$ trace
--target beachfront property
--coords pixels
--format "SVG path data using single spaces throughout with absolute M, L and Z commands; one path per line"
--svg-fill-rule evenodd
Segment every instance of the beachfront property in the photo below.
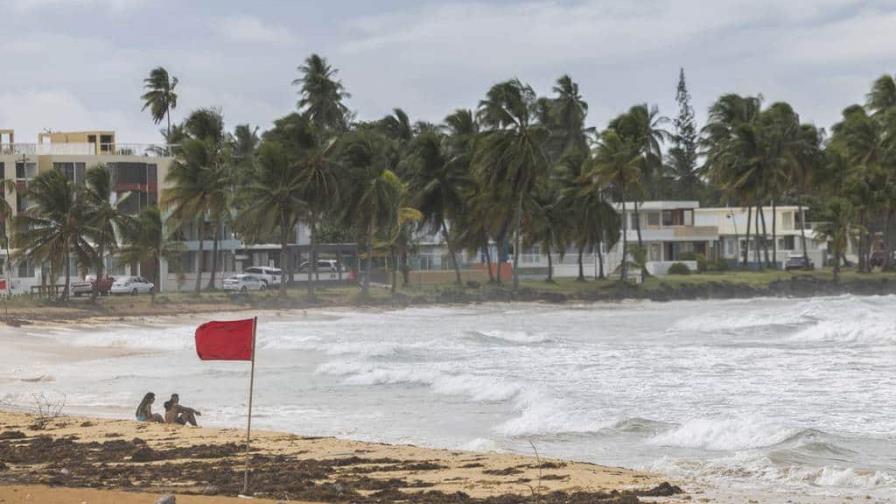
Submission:
M 114 131 L 98 130 L 40 133 L 34 143 L 18 143 L 13 129 L 0 129 L 0 178 L 15 180 L 16 190 L 8 193 L 3 191 L 0 196 L 7 200 L 15 216 L 28 206 L 26 191 L 31 180 L 39 174 L 51 170 L 59 171 L 76 184 L 83 184 L 86 170 L 97 165 L 104 166 L 111 172 L 113 187 L 113 203 L 126 194 L 131 194 L 121 207 L 126 213 L 136 215 L 144 207 L 158 204 L 160 192 L 159 180 L 164 180 L 172 160 L 161 145 L 119 143 Z M 10 278 L 10 290 L 13 294 L 30 292 L 42 284 L 54 284 L 53 280 L 47 278 L 49 270 L 26 260 L 13 260 Z M 109 258 L 107 262 L 110 273 L 128 274 L 151 265 L 121 265 Z M 1 250 L 0 260 L 4 265 L 10 260 L 6 250 Z M 150 275 L 145 270 L 139 274 Z
M 111 171 L 113 184 L 113 203 L 130 193 L 120 208 L 130 215 L 136 215 L 147 206 L 158 204 L 166 186 L 165 179 L 173 160 L 168 149 L 164 145 L 120 143 L 114 131 L 104 130 L 49 132 L 40 133 L 34 143 L 18 143 L 13 129 L 0 129 L 0 178 L 14 180 L 18 190 L 0 194 L 10 204 L 14 217 L 28 206 L 26 191 L 31 180 L 39 174 L 51 170 L 59 171 L 76 184 L 83 184 L 87 169 L 100 165 Z M 182 242 L 184 251 L 173 261 L 162 260 L 159 264 L 120 264 L 112 257 L 106 257 L 106 268 L 110 275 L 138 275 L 152 278 L 160 267 L 158 291 L 186 290 L 194 287 L 197 273 L 201 265 L 203 273 L 203 285 L 207 285 L 212 268 L 214 226 L 206 221 L 202 257 L 199 256 L 198 223 L 183 226 L 176 231 L 175 238 Z M 237 238 L 228 224 L 223 224 L 219 232 L 217 274 L 215 280 L 216 287 L 221 288 L 224 278 L 254 265 L 280 267 L 280 244 L 245 244 Z M 24 259 L 14 259 L 9 277 L 9 293 L 16 294 L 35 292 L 42 285 L 64 284 L 64 278 L 51 279 L 49 269 Z M 297 268 L 307 257 L 311 239 L 306 226 L 298 224 L 291 240 L 290 260 Z M 342 257 L 355 256 L 355 244 L 326 244 L 320 246 L 321 253 Z M 82 277 L 86 272 L 72 264 L 73 276 Z M 0 251 L 0 265 L 10 260 L 5 249 Z M 319 275 L 322 280 L 329 280 L 331 275 L 324 273 Z M 334 277 L 339 280 L 343 275 L 339 271 Z
M 795 206 L 779 206 L 775 208 L 765 207 L 759 217 L 760 236 L 757 240 L 755 228 L 757 215 L 755 208 L 750 211 L 744 207 L 722 207 L 697 209 L 695 213 L 695 223 L 702 226 L 711 226 L 718 229 L 720 257 L 733 266 L 742 262 L 744 252 L 749 248 L 747 266 L 753 268 L 757 267 L 756 256 L 758 246 L 761 258 L 764 262 L 764 244 L 768 243 L 769 253 L 772 254 L 772 224 L 777 242 L 777 267 L 781 268 L 787 257 L 804 254 L 803 239 L 805 237 L 805 252 L 811 262 L 818 267 L 824 265 L 827 257 L 827 244 L 822 240 L 816 239 L 810 222 L 806 220 L 807 208 Z M 749 245 L 747 241 L 748 218 L 750 219 L 749 228 Z M 765 224 L 765 231 L 763 235 L 763 220 Z

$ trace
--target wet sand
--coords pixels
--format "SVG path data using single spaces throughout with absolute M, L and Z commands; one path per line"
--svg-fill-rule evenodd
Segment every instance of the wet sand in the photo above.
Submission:
M 677 502 L 691 497 L 681 494 L 673 495 L 674 488 L 655 475 L 620 468 L 507 454 L 454 451 L 360 442 L 331 438 L 312 438 L 273 432 L 252 433 L 250 492 L 258 498 L 294 502 L 359 502 L 493 503 L 534 502 L 534 494 L 544 503 L 636 503 L 647 497 L 650 501 Z M 215 497 L 236 497 L 241 491 L 245 460 L 242 430 L 181 427 L 132 421 L 66 417 L 52 418 L 42 427 L 33 414 L 0 411 L 0 502 L 152 502 L 163 493 Z M 183 500 L 177 502 L 216 503 L 230 500 Z

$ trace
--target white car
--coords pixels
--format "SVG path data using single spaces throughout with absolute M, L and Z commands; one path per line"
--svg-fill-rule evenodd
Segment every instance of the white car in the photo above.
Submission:
M 338 262 L 336 260 L 320 259 L 317 262 L 317 273 L 334 273 L 338 272 L 339 268 Z M 299 266 L 299 272 L 306 273 L 311 269 L 312 265 L 310 261 L 305 261 Z
M 244 270 L 244 273 L 250 274 L 265 283 L 266 287 L 278 285 L 283 281 L 283 273 L 281 269 L 272 267 L 262 266 L 252 266 Z
M 136 295 L 142 293 L 152 293 L 155 285 L 142 277 L 128 276 L 126 277 L 120 277 L 116 278 L 111 287 L 110 292 L 113 294 L 129 294 Z
M 238 274 L 227 278 L 223 282 L 223 289 L 237 291 L 244 293 L 251 290 L 266 290 L 266 284 L 261 280 L 253 275 L 245 274 Z

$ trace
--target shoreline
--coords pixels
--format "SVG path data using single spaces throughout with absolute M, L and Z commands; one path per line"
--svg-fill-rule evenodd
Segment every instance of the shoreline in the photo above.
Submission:
M 538 458 L 519 454 L 436 449 L 345 440 L 327 437 L 308 437 L 268 431 L 252 431 L 250 487 L 253 495 L 261 499 L 320 502 L 390 502 L 402 500 L 437 503 L 531 502 L 537 494 L 542 502 L 589 502 L 633 504 L 648 496 L 651 502 L 680 502 L 692 498 L 656 474 L 565 460 Z M 236 429 L 195 428 L 121 420 L 67 416 L 40 419 L 33 414 L 0 410 L 0 498 L 17 503 L 31 487 L 33 493 L 45 490 L 59 497 L 85 489 L 136 492 L 133 502 L 143 502 L 138 494 L 166 494 L 236 497 L 241 491 L 244 464 L 244 431 Z M 231 502 L 226 499 L 194 502 Z
M 306 300 L 303 289 L 293 289 L 289 298 L 281 299 L 274 292 L 242 298 L 232 297 L 221 292 L 206 293 L 197 298 L 185 293 L 160 294 L 154 303 L 148 296 L 102 298 L 96 305 L 85 299 L 62 304 L 44 300 L 13 300 L 5 309 L 9 311 L 0 320 L 13 327 L 38 323 L 54 324 L 76 321 L 90 323 L 122 321 L 142 317 L 177 317 L 196 314 L 255 312 L 289 312 L 318 309 L 373 310 L 396 309 L 418 306 L 451 306 L 490 303 L 536 302 L 560 305 L 571 303 L 614 303 L 628 301 L 652 301 L 656 302 L 769 298 L 802 298 L 847 295 L 871 296 L 896 294 L 896 276 L 858 276 L 837 282 L 814 274 L 790 274 L 765 281 L 754 281 L 748 276 L 729 276 L 725 274 L 703 274 L 678 277 L 651 278 L 648 286 L 626 286 L 613 282 L 568 283 L 564 285 L 528 281 L 515 293 L 508 286 L 485 285 L 439 285 L 420 290 L 401 290 L 393 295 L 386 289 L 374 290 L 368 299 L 360 299 L 353 288 L 335 289 L 313 301 Z

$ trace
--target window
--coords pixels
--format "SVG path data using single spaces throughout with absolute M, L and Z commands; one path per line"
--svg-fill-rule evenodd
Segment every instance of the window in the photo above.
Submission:
M 647 212 L 647 226 L 660 226 L 660 212 Z
M 683 225 L 688 226 L 694 226 L 694 214 L 693 210 L 688 209 L 683 211 Z
M 794 212 L 782 212 L 782 229 L 794 229 L 793 225 L 794 221 Z
M 61 173 L 70 181 L 79 185 L 84 184 L 86 167 L 85 163 L 75 163 L 67 162 L 60 163 L 58 162 L 53 164 L 55 170 Z
M 671 210 L 663 210 L 662 213 L 662 225 L 665 226 L 672 226 L 673 224 L 673 214 Z
M 794 236 L 790 236 L 786 236 L 778 239 L 778 248 L 782 250 L 795 250 L 795 243 Z
M 16 179 L 22 179 L 31 178 L 36 175 L 37 168 L 36 163 L 32 162 L 26 162 L 16 161 Z
M 0 163 L 0 179 L 4 179 L 6 178 L 5 171 L 5 163 L 1 162 Z
M 630 228 L 634 230 L 636 230 L 640 228 L 639 224 L 638 215 L 634 213 L 629 213 L 630 219 Z
M 35 269 L 33 263 L 27 260 L 23 260 L 18 262 L 18 278 L 29 278 L 34 277 L 35 273 Z

